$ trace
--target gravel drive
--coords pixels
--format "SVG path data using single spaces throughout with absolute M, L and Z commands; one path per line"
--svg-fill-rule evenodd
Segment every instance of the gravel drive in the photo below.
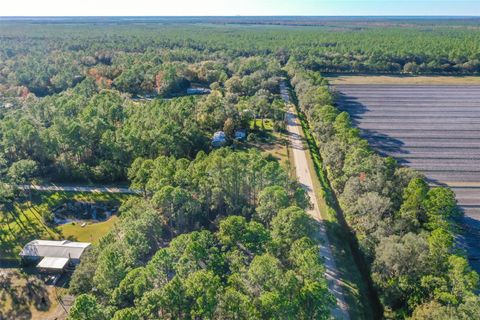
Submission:
M 304 146 L 299 119 L 293 106 L 292 105 L 286 115 L 287 128 L 297 176 L 299 182 L 307 192 L 314 207 L 307 211 L 314 219 L 320 223 L 320 237 L 321 241 L 320 248 L 320 254 L 324 260 L 325 268 L 325 275 L 328 282 L 329 290 L 334 296 L 337 304 L 331 311 L 332 315 L 335 319 L 350 319 L 348 311 L 348 306 L 342 289 L 342 285 L 331 248 L 331 245 L 326 232 L 325 225 L 323 224 L 314 190 L 312 177 L 307 160 L 308 155 Z M 286 85 L 282 82 L 281 89 L 281 95 L 285 102 L 290 103 L 290 97 Z

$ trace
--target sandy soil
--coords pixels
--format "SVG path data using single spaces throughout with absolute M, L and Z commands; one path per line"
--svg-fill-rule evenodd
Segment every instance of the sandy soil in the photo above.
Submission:
M 448 85 L 480 85 L 480 77 L 470 76 L 406 76 L 374 75 L 345 75 L 325 74 L 324 76 L 329 80 L 330 84 L 335 85 L 365 84 L 425 84 Z

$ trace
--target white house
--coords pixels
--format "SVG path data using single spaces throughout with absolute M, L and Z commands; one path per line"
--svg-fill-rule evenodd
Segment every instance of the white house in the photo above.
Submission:
M 227 142 L 225 133 L 222 131 L 218 131 L 216 132 L 215 132 L 211 141 L 212 146 L 215 147 L 220 147 L 225 145 L 226 143 Z
M 193 88 L 187 88 L 187 94 L 190 95 L 196 95 L 207 94 L 211 92 L 211 90 L 207 88 L 195 87 L 191 87 Z
M 25 246 L 20 253 L 22 260 L 28 263 L 37 263 L 37 267 L 42 271 L 51 272 L 62 272 L 67 266 L 74 266 L 78 264 L 86 248 L 90 247 L 90 243 L 74 242 L 66 240 L 59 241 L 45 240 L 34 240 L 25 245 Z

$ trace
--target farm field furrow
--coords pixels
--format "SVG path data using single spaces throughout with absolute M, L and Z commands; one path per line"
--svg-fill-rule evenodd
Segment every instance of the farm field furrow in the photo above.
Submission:
M 378 119 L 394 117 L 394 118 L 407 120 L 411 118 L 449 119 L 453 118 L 460 119 L 464 119 L 464 112 L 470 112 L 472 116 L 480 116 L 480 112 L 468 111 L 468 110 L 460 112 L 450 112 L 441 110 L 425 111 L 423 110 L 419 112 L 413 109 L 409 114 L 405 115 L 405 110 L 400 110 L 392 111 L 388 110 L 367 110 L 372 114 L 368 116 L 373 119 Z M 361 118 L 361 113 L 355 114 L 354 109 L 352 107 L 353 118 Z M 432 112 L 438 112 L 438 114 L 432 117 Z
M 412 138 L 436 138 L 440 137 L 443 139 L 477 139 L 480 132 L 476 130 L 468 131 L 457 131 L 435 130 L 407 130 L 409 131 L 401 130 L 397 130 L 394 129 L 390 130 L 383 130 L 383 134 L 393 135 L 397 137 L 397 139 Z
M 478 130 L 479 125 L 474 123 L 472 124 L 464 124 L 458 125 L 453 121 L 450 123 L 434 124 L 416 123 L 412 122 L 408 123 L 399 123 L 394 126 L 398 130 L 422 130 L 420 129 L 429 130 L 437 130 L 442 129 L 448 131 L 471 131 Z M 369 123 L 365 123 L 358 126 L 363 129 L 378 130 L 387 130 L 392 128 L 392 124 L 387 122 L 373 122 Z
M 418 151 L 410 150 L 409 154 L 401 151 L 398 152 L 392 151 L 388 153 L 392 156 L 398 158 L 400 157 L 404 159 L 413 159 L 417 158 L 422 159 L 463 159 L 480 160 L 480 155 L 478 152 L 474 152 L 467 154 L 459 154 L 454 152 L 450 152 L 442 150 L 434 152 L 432 151 L 428 152 L 424 152 L 423 150 Z
M 456 102 L 457 100 L 448 95 L 443 94 L 439 93 L 438 94 L 434 94 L 430 96 L 419 96 L 416 101 L 420 103 L 428 103 L 432 99 L 437 99 L 441 98 L 442 101 L 451 102 Z M 413 92 L 405 92 L 400 95 L 392 95 L 391 102 L 403 102 L 412 101 L 408 97 L 409 94 L 416 94 Z M 384 97 L 381 96 L 385 93 L 380 94 L 376 93 L 375 95 L 359 95 L 355 98 L 364 98 L 369 101 L 375 102 L 376 101 L 381 101 Z M 462 94 L 465 100 L 462 102 L 465 103 L 474 102 L 480 95 L 472 95 L 468 93 L 452 92 L 448 94 Z M 347 101 L 353 101 L 348 99 L 347 99 Z
M 385 117 L 360 118 L 354 120 L 363 123 L 400 123 L 423 124 L 441 124 L 439 125 L 447 124 L 451 124 L 454 120 L 456 125 L 471 124 L 476 124 L 480 123 L 480 119 L 474 119 L 476 118 L 471 119 L 463 117 L 442 118 L 438 118 L 434 116 L 430 118 L 424 117 L 411 117 L 399 118 L 395 116 L 393 118 L 389 119 Z
M 393 111 L 405 109 L 413 112 L 426 111 L 432 111 L 445 112 L 446 110 L 450 112 L 478 112 L 477 107 L 472 103 L 456 104 L 455 106 L 445 107 L 445 105 L 440 104 L 436 105 L 432 104 L 426 104 L 402 102 L 398 102 L 388 103 L 379 101 L 376 105 L 372 102 L 368 103 L 371 107 L 375 107 L 374 110 L 379 111 L 388 109 Z M 357 102 L 350 102 L 346 101 L 345 103 L 342 103 L 345 109 L 351 108 L 355 109 L 359 107 Z
M 336 102 L 341 110 L 350 113 L 354 124 L 362 130 L 362 134 L 381 154 L 393 156 L 400 164 L 410 166 L 424 173 L 431 184 L 438 185 L 449 185 L 456 194 L 458 202 L 465 215 L 462 221 L 464 232 L 461 238 L 461 245 L 467 249 L 470 261 L 476 270 L 480 270 L 480 93 L 480 86 L 418 85 L 373 85 L 335 85 L 334 87 L 338 94 Z
M 417 147 L 446 148 L 472 148 L 476 149 L 480 148 L 480 141 L 472 139 L 458 139 L 456 142 L 454 139 L 430 138 L 402 138 L 401 142 L 392 141 L 386 137 L 374 137 L 367 139 L 372 141 L 376 145 L 380 146 L 404 148 L 402 147 L 406 146 L 413 147 Z

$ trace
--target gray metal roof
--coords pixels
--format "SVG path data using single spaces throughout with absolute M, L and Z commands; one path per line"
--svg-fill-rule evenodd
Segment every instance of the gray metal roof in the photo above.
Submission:
M 40 257 L 64 258 L 79 259 L 86 248 L 90 246 L 90 243 L 73 242 L 66 240 L 61 241 L 41 240 L 34 240 L 25 245 L 19 256 Z
M 61 270 L 65 267 L 69 260 L 68 258 L 59 258 L 45 257 L 38 263 L 37 268 L 44 269 L 50 269 Z

